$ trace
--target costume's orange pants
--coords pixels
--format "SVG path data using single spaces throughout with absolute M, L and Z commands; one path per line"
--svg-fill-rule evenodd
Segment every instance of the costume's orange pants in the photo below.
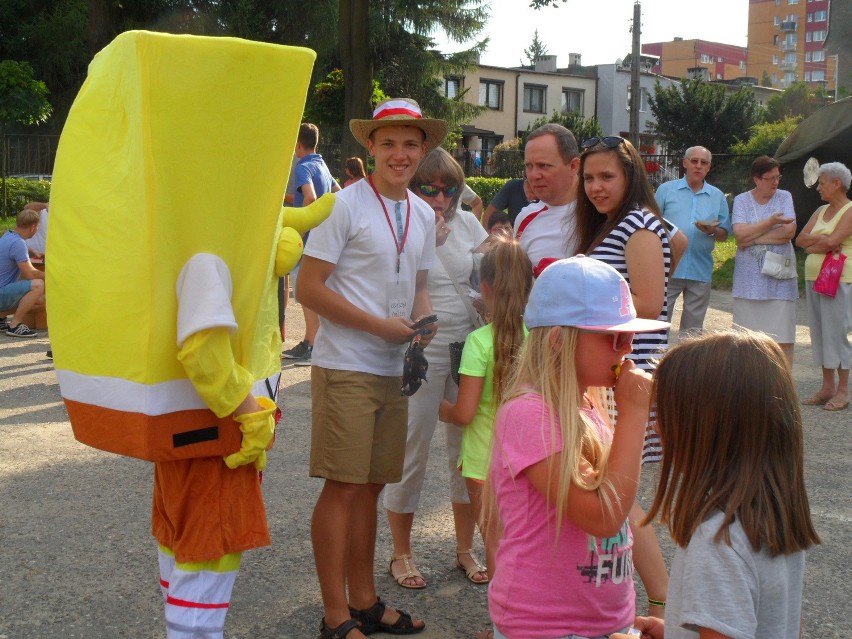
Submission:
M 164 597 L 167 634 L 169 639 L 195 638 L 218 639 L 222 637 L 232 589 L 239 569 L 241 551 L 270 544 L 259 475 L 252 464 L 233 470 L 229 469 L 221 458 L 215 457 L 155 463 L 155 478 L 152 523 L 152 531 L 159 543 L 160 582 Z

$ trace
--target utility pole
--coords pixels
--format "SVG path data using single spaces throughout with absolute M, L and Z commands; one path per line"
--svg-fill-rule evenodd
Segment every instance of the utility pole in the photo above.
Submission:
M 629 123 L 629 139 L 638 151 L 640 145 L 639 130 L 639 112 L 641 100 L 640 74 L 641 24 L 641 6 L 639 0 L 636 0 L 634 6 L 633 21 L 631 29 L 632 35 L 631 80 Z

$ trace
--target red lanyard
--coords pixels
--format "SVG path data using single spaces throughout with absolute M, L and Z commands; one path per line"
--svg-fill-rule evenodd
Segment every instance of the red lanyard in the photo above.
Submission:
M 399 240 L 397 231 L 394 227 L 383 199 L 375 186 L 371 174 L 368 181 L 381 206 L 392 234 L 397 251 L 396 271 L 397 275 L 400 273 L 400 257 L 406 244 L 410 221 L 410 209 L 411 211 L 409 195 L 406 190 L 406 200 L 407 206 L 406 221 L 401 241 Z

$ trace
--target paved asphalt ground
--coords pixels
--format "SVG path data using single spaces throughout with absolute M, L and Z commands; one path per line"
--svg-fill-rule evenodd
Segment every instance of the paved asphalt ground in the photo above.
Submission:
M 155 544 L 149 533 L 152 465 L 88 448 L 74 441 L 59 392 L 51 360 L 46 360 L 47 336 L 25 341 L 0 335 L 0 639 L 164 638 Z M 273 545 L 245 554 L 225 632 L 226 639 L 315 639 L 322 612 L 309 535 L 311 511 L 321 484 L 307 475 L 310 420 L 309 368 L 285 368 L 280 402 L 285 414 L 284 424 L 263 479 Z M 804 637 L 821 638 L 852 637 L 852 486 L 850 480 L 850 433 L 852 410 L 831 414 L 816 407 L 804 407 L 807 481 L 812 512 L 824 544 L 808 553 L 804 607 Z M 454 565 L 454 543 L 446 492 L 442 437 L 435 440 L 422 507 L 414 528 L 416 559 L 430 586 L 422 591 L 401 590 L 385 572 L 390 548 L 384 517 L 380 519 L 376 574 L 379 592 L 385 598 L 427 620 L 423 638 L 469 638 L 487 622 L 486 588 L 469 583 Z M 812 367 L 804 303 L 800 301 L 795 373 L 801 395 L 810 395 L 819 385 L 819 375 Z M 707 326 L 730 327 L 730 295 L 715 291 Z M 288 312 L 288 348 L 302 335 L 302 318 L 297 306 Z M 654 483 L 653 470 L 642 479 L 645 502 Z M 546 582 L 560 579 L 559 568 L 540 576 Z M 731 393 L 748 380 L 733 379 Z M 664 543 L 665 553 L 671 557 L 671 543 Z

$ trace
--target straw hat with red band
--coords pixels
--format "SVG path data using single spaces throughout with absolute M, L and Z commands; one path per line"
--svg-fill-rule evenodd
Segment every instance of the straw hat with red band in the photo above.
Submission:
M 418 128 L 424 132 L 426 145 L 430 150 L 439 146 L 446 136 L 448 131 L 448 125 L 445 120 L 424 118 L 417 102 L 408 98 L 391 98 L 380 103 L 374 110 L 372 119 L 368 120 L 352 119 L 349 124 L 350 129 L 354 137 L 362 146 L 367 147 L 367 142 L 372 132 L 381 127 L 392 126 L 412 126 Z

